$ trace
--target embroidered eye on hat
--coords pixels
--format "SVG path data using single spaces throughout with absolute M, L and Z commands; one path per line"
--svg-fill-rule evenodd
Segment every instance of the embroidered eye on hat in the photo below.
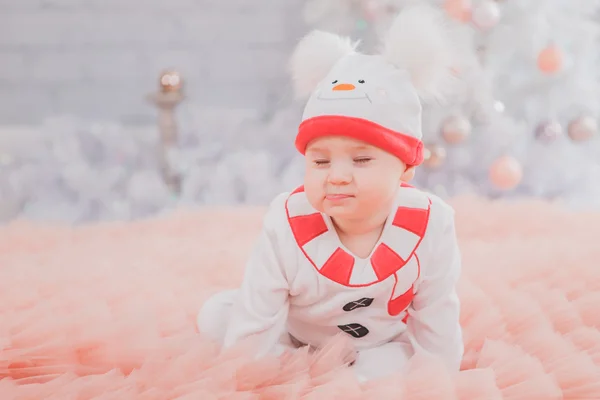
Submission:
M 360 140 L 385 150 L 401 159 L 408 166 L 418 166 L 423 160 L 422 125 L 422 101 L 432 98 L 441 99 L 456 84 L 453 69 L 456 65 L 456 54 L 444 15 L 438 10 L 428 5 L 415 5 L 405 9 L 395 18 L 384 41 L 380 54 L 367 55 L 356 51 L 357 44 L 344 37 L 317 30 L 310 33 L 299 42 L 291 59 L 291 69 L 296 95 L 302 98 L 308 97 L 295 142 L 296 148 L 304 155 L 307 145 L 314 139 L 325 136 L 345 136 Z

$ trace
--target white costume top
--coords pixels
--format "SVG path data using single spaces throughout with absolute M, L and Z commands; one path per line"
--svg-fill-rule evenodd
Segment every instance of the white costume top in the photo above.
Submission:
M 353 337 L 357 350 L 373 348 L 392 341 L 404 344 L 396 348 L 399 363 L 404 363 L 417 351 L 424 351 L 442 358 L 450 368 L 458 370 L 463 353 L 462 331 L 459 322 L 459 301 L 455 290 L 461 267 L 460 255 L 455 235 L 453 210 L 440 199 L 408 186 L 399 188 L 396 203 L 387 220 L 380 239 L 369 257 L 363 259 L 352 254 L 340 241 L 329 217 L 312 208 L 302 188 L 277 196 L 268 209 L 261 234 L 247 265 L 240 291 L 239 302 L 234 306 L 224 340 L 225 348 L 245 339 L 257 339 L 260 354 L 275 351 L 280 337 L 286 330 L 300 342 L 319 347 L 342 331 Z

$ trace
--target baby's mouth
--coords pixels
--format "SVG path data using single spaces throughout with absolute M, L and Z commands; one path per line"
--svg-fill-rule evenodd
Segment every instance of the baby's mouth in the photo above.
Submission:
M 352 195 L 346 194 L 328 194 L 327 196 L 326 194 L 326 199 L 331 200 L 340 200 L 353 197 Z

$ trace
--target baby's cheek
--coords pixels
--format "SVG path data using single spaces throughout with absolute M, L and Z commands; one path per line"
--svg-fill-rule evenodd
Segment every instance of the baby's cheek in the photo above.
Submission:
M 323 205 L 322 201 L 323 197 L 322 189 L 321 185 L 315 185 L 311 182 L 305 180 L 304 190 L 305 188 L 305 193 L 310 204 L 314 208 L 318 211 L 323 212 Z
M 391 198 L 395 197 L 395 193 L 397 189 L 398 183 L 393 180 L 387 179 L 384 173 L 376 177 L 371 177 L 367 179 L 361 189 L 361 208 L 367 208 L 375 211 L 380 209 L 380 207 L 385 206 Z
M 378 192 L 385 191 L 389 181 L 388 176 L 385 171 L 377 170 L 374 169 L 373 172 L 364 172 L 360 178 L 361 186 L 370 192 L 376 191 Z
M 377 212 L 380 208 L 382 203 L 378 196 L 376 192 L 372 192 L 362 198 L 360 204 L 360 211 L 366 214 L 371 214 Z

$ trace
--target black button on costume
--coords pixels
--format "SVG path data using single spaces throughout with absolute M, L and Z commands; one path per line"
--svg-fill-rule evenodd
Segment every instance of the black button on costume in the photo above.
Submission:
M 338 326 L 341 330 L 355 338 L 361 338 L 365 336 L 369 333 L 368 329 L 362 325 L 357 323 L 350 323 L 352 324 L 342 325 L 338 325 Z
M 355 338 L 361 338 L 367 335 L 369 332 L 368 328 L 360 324 L 356 323 L 353 323 L 345 325 L 338 325 L 339 329 Z M 372 298 L 361 298 L 361 299 L 347 303 L 343 308 L 343 311 L 350 312 L 359 308 L 368 307 L 371 305 L 374 299 Z
M 347 303 L 343 308 L 344 311 L 348 312 L 358 308 L 365 307 L 367 307 L 371 305 L 374 299 L 372 298 L 361 298 L 361 299 Z

